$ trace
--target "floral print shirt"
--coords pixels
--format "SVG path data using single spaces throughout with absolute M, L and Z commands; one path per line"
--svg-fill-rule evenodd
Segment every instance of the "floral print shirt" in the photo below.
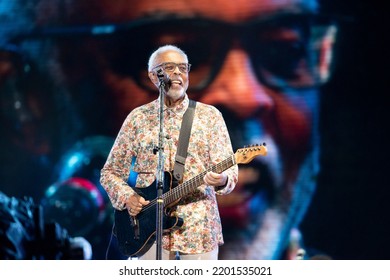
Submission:
M 127 198 L 135 192 L 127 183 L 131 169 L 138 173 L 135 188 L 145 188 L 151 185 L 156 179 L 158 160 L 158 155 L 153 152 L 154 148 L 158 146 L 159 126 L 159 99 L 135 109 L 128 115 L 119 132 L 105 164 L 101 172 L 101 183 L 107 192 L 114 208 L 123 211 Z M 222 228 L 215 194 L 222 195 L 230 193 L 234 188 L 238 179 L 238 168 L 236 164 L 225 171 L 229 179 L 225 187 L 216 191 L 210 186 L 202 185 L 194 192 L 183 198 L 174 206 L 176 214 L 183 219 L 184 223 L 181 228 L 163 235 L 163 249 L 190 254 L 196 254 L 208 252 L 223 244 Z M 184 182 L 192 178 L 222 161 L 232 156 L 233 152 L 228 132 L 222 115 L 215 107 L 197 102 L 189 143 L 183 178 Z M 173 171 L 180 129 L 183 116 L 189 104 L 189 96 L 185 95 L 184 101 L 172 108 L 164 106 L 164 114 L 164 171 Z M 132 169 L 132 161 L 135 157 L 135 162 Z

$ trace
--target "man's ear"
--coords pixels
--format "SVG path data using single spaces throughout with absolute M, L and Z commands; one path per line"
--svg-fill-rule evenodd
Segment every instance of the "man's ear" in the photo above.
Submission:
M 151 71 L 149 72 L 148 73 L 149 78 L 152 82 L 152 83 L 156 85 L 157 87 L 159 83 L 158 82 L 158 78 L 155 72 Z

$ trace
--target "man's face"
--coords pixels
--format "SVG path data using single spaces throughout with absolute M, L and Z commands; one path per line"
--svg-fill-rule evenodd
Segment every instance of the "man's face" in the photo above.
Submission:
M 296 16 L 316 9 L 316 1 L 292 0 L 279 1 L 269 0 L 254 1 L 250 0 L 231 1 L 215 0 L 211 3 L 205 0 L 128 1 L 94 0 L 81 11 L 82 5 L 75 5 L 67 11 L 73 16 L 68 23 L 76 24 L 139 23 L 130 28 L 105 36 L 97 36 L 83 43 L 86 50 L 80 57 L 95 57 L 84 62 L 94 61 L 98 74 L 115 109 L 112 118 L 118 129 L 128 112 L 138 106 L 157 98 L 158 91 L 147 77 L 147 61 L 152 51 L 163 44 L 175 44 L 185 51 L 192 65 L 187 92 L 190 98 L 216 106 L 222 111 L 230 133 L 234 149 L 247 145 L 266 142 L 269 152 L 268 156 L 257 158 L 247 166 L 240 166 L 239 183 L 232 194 L 219 198 L 222 219 L 227 229 L 230 225 L 246 228 L 252 210 L 260 217 L 274 201 L 281 201 L 288 210 L 296 180 L 304 161 L 317 143 L 313 141 L 318 102 L 318 95 L 313 85 L 327 78 L 329 59 L 328 49 L 323 49 L 322 41 L 313 41 L 313 31 L 310 27 L 311 19 Z M 71 84 L 81 80 L 83 69 L 76 72 L 69 63 L 69 55 L 74 52 L 73 43 L 65 42 L 62 49 L 64 69 Z M 316 29 L 316 34 L 327 31 Z M 252 203 L 257 196 L 257 203 Z M 267 195 L 256 195 L 263 192 Z
M 165 51 L 157 56 L 154 61 L 152 67 L 152 71 L 149 72 L 149 76 L 152 83 L 159 89 L 160 83 L 156 70 L 159 68 L 163 67 L 165 72 L 169 77 L 170 83 L 166 92 L 166 98 L 167 98 L 174 102 L 184 97 L 189 83 L 188 72 L 180 70 L 180 64 L 187 64 L 188 62 L 183 55 L 176 51 Z

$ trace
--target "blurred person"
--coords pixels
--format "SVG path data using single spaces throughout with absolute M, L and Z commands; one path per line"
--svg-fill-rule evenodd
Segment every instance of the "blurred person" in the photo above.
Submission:
M 218 200 L 224 231 L 225 245 L 220 248 L 220 259 L 281 259 L 293 254 L 287 250 L 301 246 L 291 246 L 290 242 L 303 242 L 295 239 L 294 231 L 299 225 L 314 192 L 319 165 L 319 137 L 318 133 L 319 87 L 329 79 L 332 57 L 332 49 L 337 29 L 329 17 L 321 14 L 317 1 L 312 0 L 260 1 L 214 1 L 212 6 L 206 1 L 185 1 L 175 0 L 159 2 L 151 1 L 55 1 L 41 0 L 37 6 L 36 30 L 26 35 L 20 43 L 24 45 L 37 39 L 50 47 L 49 55 L 53 55 L 49 69 L 55 80 L 66 88 L 85 133 L 113 135 L 120 129 L 123 120 L 131 110 L 156 98 L 156 91 L 147 78 L 145 62 L 153 50 L 163 44 L 174 44 L 185 50 L 192 63 L 188 93 L 190 98 L 216 106 L 225 118 L 234 149 L 251 143 L 266 142 L 269 153 L 267 157 L 255 159 L 250 165 L 239 168 L 239 180 L 234 192 Z
M 139 190 L 150 191 L 147 187 L 152 188 L 152 192 L 156 190 L 156 186 L 150 186 L 156 179 L 156 171 L 158 166 L 159 156 L 152 150 L 162 144 L 158 142 L 160 125 L 159 116 L 161 106 L 163 106 L 163 133 L 169 136 L 162 145 L 163 153 L 163 171 L 173 171 L 175 163 L 181 131 L 183 116 L 189 106 L 189 100 L 186 92 L 190 84 L 189 73 L 191 65 L 186 54 L 180 49 L 172 45 L 165 45 L 153 52 L 148 61 L 148 75 L 157 92 L 160 87 L 159 70 L 169 76 L 169 80 L 161 92 L 162 96 L 151 102 L 134 109 L 125 120 L 101 173 L 101 182 L 108 194 L 115 209 L 128 211 L 129 215 L 137 219 L 138 215 L 150 202 L 127 184 L 128 176 L 132 166 L 132 159 L 137 158 L 133 168 L 138 174 L 136 186 Z M 209 171 L 213 165 L 217 165 L 231 156 L 233 152 L 229 135 L 221 113 L 212 106 L 197 102 L 194 113 L 194 117 L 189 136 L 188 152 L 182 176 L 184 183 L 205 171 L 204 184 L 200 184 L 197 190 L 186 195 L 170 210 L 183 220 L 183 225 L 178 229 L 171 230 L 162 236 L 162 259 L 176 259 L 176 252 L 184 259 L 202 260 L 209 259 L 218 259 L 218 249 L 223 243 L 222 229 L 217 204 L 216 195 L 225 195 L 230 193 L 234 188 L 237 182 L 238 169 L 237 164 L 220 173 Z M 156 249 L 153 245 L 140 259 L 156 259 Z M 146 232 L 140 223 L 140 233 Z M 167 183 L 164 193 L 171 188 Z M 139 223 L 148 216 L 142 216 Z M 155 225 L 155 218 L 150 224 Z M 155 232 L 153 227 L 149 233 Z
M 66 111 L 69 107 L 60 93 L 61 89 L 55 87 L 48 75 L 42 72 L 40 67 L 19 45 L 11 43 L 11 38 L 23 30 L 28 30 L 33 20 L 32 6 L 28 5 L 31 1 L 23 0 L 15 1 L 0 1 L 0 136 L 0 145 L 2 149 L 0 156 L 1 167 L 0 174 L 1 190 L 10 195 L 18 197 L 26 195 L 38 199 L 43 195 L 44 189 L 51 181 L 52 167 L 56 157 L 64 151 L 59 148 L 63 146 L 63 132 L 69 138 L 72 134 L 67 129 L 73 117 Z M 62 122 L 62 116 L 68 115 L 66 123 Z
M 61 88 L 57 87 L 44 68 L 41 60 L 31 56 L 33 48 L 26 48 L 12 42 L 14 36 L 31 28 L 34 17 L 33 13 L 35 0 L 24 0 L 6 1 L 0 1 L 0 142 L 1 150 L 0 157 L 0 191 L 12 197 L 12 201 L 19 199 L 33 199 L 40 202 L 45 193 L 45 189 L 55 181 L 56 163 L 63 153 L 75 140 L 74 136 L 77 132 L 77 125 L 74 121 L 76 116 L 67 110 L 73 110 Z M 14 209 L 8 213 L 9 218 L 4 221 L 13 221 L 23 228 L 24 224 L 19 221 L 18 209 Z M 81 245 L 84 239 L 78 237 L 69 243 L 76 248 Z M 48 232 L 46 246 L 59 245 L 60 241 L 56 244 L 50 242 L 52 237 Z M 29 233 L 20 229 L 29 241 L 33 242 L 34 238 L 28 235 Z M 3 241 L 0 250 L 8 251 L 7 244 Z M 19 235 L 13 235 L 11 230 L 11 240 L 17 240 Z M 37 219 L 26 221 L 26 228 Z M 46 250 L 47 248 L 38 244 L 37 250 Z M 26 207 L 21 207 L 21 211 L 31 211 Z M 24 259 L 29 256 L 17 256 Z M 54 234 L 61 234 L 58 229 Z M 19 246 L 26 245 L 25 241 Z M 9 209 L 3 207 L 5 211 Z M 30 253 L 26 249 L 26 254 Z
M 58 259 L 67 260 L 72 259 L 76 260 L 85 259 L 91 259 L 92 252 L 91 245 L 84 237 L 72 237 L 67 230 L 63 228 L 56 223 L 48 222 L 43 218 L 41 206 L 35 203 L 31 197 L 24 197 L 22 200 L 15 197 L 9 197 L 0 191 L 0 259 L 15 260 L 51 260 Z

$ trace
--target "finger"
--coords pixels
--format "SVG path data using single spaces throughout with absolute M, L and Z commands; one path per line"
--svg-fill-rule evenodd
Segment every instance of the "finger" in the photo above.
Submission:
M 211 177 L 206 175 L 204 178 L 204 182 L 208 185 L 213 185 L 215 184 L 215 180 Z
M 203 177 L 203 179 L 204 183 L 209 184 L 209 182 L 207 174 Z
M 134 214 L 132 209 L 131 209 L 127 212 L 129 212 L 130 216 L 135 216 L 135 214 Z
M 143 205 L 146 205 L 150 203 L 150 201 L 149 200 L 145 200 L 142 196 L 139 201 L 140 203 L 141 208 Z

